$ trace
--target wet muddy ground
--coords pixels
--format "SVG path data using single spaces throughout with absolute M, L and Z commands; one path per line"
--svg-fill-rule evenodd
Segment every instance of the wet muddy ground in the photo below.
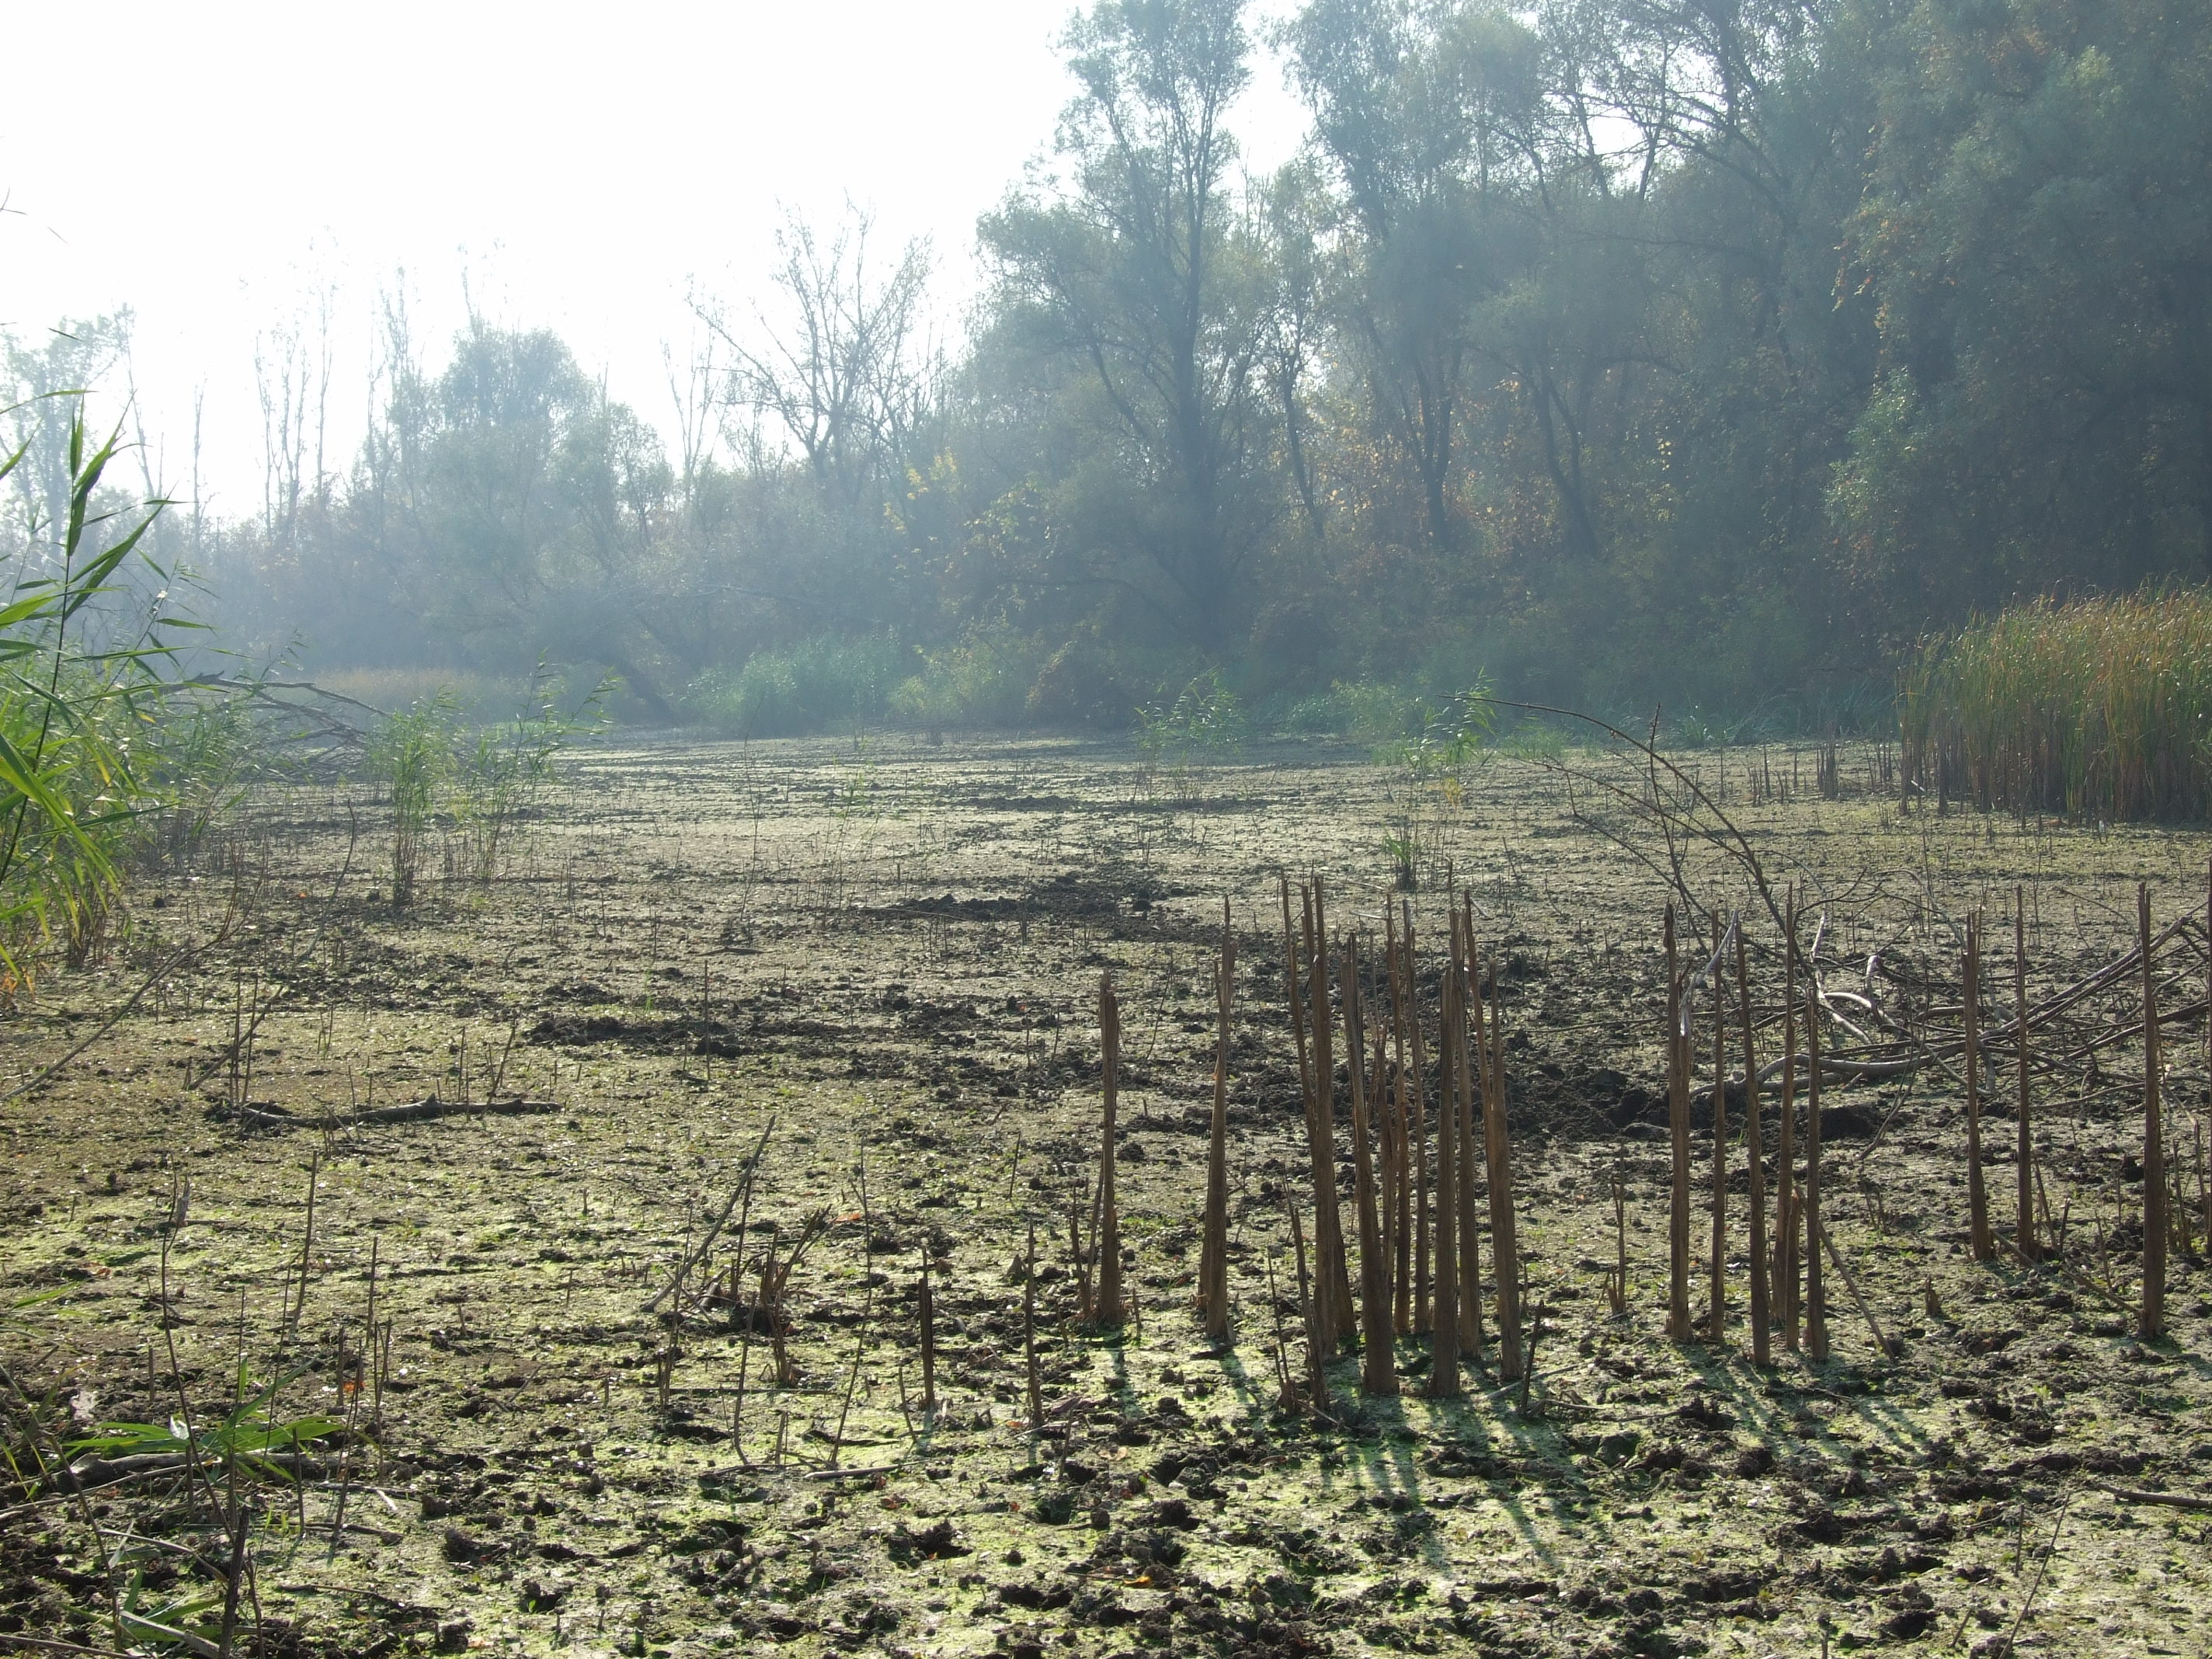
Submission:
M 1733 1322 L 1724 1347 L 1664 1340 L 1667 1158 L 1660 1063 L 1664 842 L 1603 790 L 1604 766 L 1576 754 L 1498 757 L 1454 790 L 1319 746 L 1257 749 L 1244 763 L 1160 773 L 1111 745 L 878 741 L 735 746 L 659 742 L 583 752 L 510 843 L 496 881 L 430 880 L 413 912 L 394 915 L 376 803 L 323 785 L 269 792 L 192 865 L 143 883 L 135 939 L 98 967 L 52 975 L 6 1025 L 9 1088 L 76 1046 L 180 948 L 138 1004 L 48 1085 L 0 1106 L 0 1273 L 9 1375 L 52 1424 L 221 1417 L 243 1364 L 278 1416 L 344 1419 L 284 1480 L 244 1480 L 257 1513 L 240 1652 L 607 1654 L 1814 1654 L 1873 1645 L 1973 1653 L 2205 1653 L 2212 1625 L 2212 1273 L 2192 1255 L 2171 1262 L 2168 1340 L 2130 1336 L 2141 1255 L 2140 1044 L 2039 1079 L 2033 1127 L 2063 1262 L 1971 1261 L 1959 1086 L 1940 1070 L 1830 1091 L 1829 1226 L 1893 1358 L 1832 1280 L 1832 1362 L 1747 1358 L 1743 1199 L 1731 1211 Z M 1431 957 L 1449 874 L 1499 961 L 1522 1238 L 1540 1322 L 1533 1386 L 1424 1400 L 1425 1341 L 1401 1341 L 1401 1398 L 1361 1404 L 1353 1358 L 1334 1364 L 1333 1425 L 1278 1409 L 1279 1341 L 1297 1322 L 1283 1194 L 1305 1169 L 1276 879 L 1325 876 L 1333 926 L 1378 933 L 1384 906 L 1408 896 Z M 1814 791 L 1813 757 L 1691 757 L 1774 883 L 1802 880 L 1825 969 L 1935 1016 L 1956 998 L 1958 928 L 1980 906 L 2008 953 L 2013 888 L 2024 884 L 2038 994 L 2124 951 L 2142 878 L 2161 922 L 2205 905 L 2205 836 L 1899 812 L 1875 752 L 1846 751 L 1835 799 Z M 135 1612 L 206 1638 L 221 1598 L 209 1495 L 154 1471 L 74 1496 L 21 1468 L 0 1510 L 0 1632 L 115 1647 L 106 1557 L 136 1563 Z M 1067 1215 L 1098 1155 L 1097 981 L 1114 975 L 1125 1025 L 1119 1181 L 1137 1322 L 1110 1339 L 1075 1329 Z M 1240 943 L 1230 1103 L 1234 1346 L 1210 1349 L 1191 1314 L 1213 1048 L 1211 970 L 1224 896 Z M 2197 1158 L 2208 1083 L 2202 1018 L 2168 1028 L 2166 1103 L 2184 1162 Z M 783 1254 L 817 1215 L 823 1229 L 790 1275 L 786 1375 L 745 1298 L 770 1243 Z M 1692 845 L 1684 879 L 1723 908 L 1748 903 L 1741 862 Z M 1027 1421 L 1023 1278 L 1033 1226 L 1043 1421 Z M 925 1257 L 935 1298 L 937 1410 L 924 1413 L 916 1304 Z M 1627 1188 L 1628 1311 L 1608 1306 L 1615 1176 Z M 332 1130 L 325 1119 L 432 1097 L 472 1109 Z M 722 1217 L 765 1133 L 757 1181 L 670 1302 L 671 1278 Z M 2010 1125 L 2000 1117 L 1984 1155 L 2002 1220 L 2012 1190 Z M 1774 1007 L 1773 928 L 1753 908 L 1754 977 Z M 479 1112 L 493 1094 L 544 1109 Z

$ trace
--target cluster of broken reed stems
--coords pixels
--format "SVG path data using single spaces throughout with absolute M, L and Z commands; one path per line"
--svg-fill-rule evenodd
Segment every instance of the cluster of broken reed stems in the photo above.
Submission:
M 1362 1354 L 1360 1390 L 1373 1397 L 1398 1394 L 1395 1340 L 1424 1334 L 1431 1340 L 1430 1393 L 1449 1398 L 1462 1391 L 1462 1360 L 1484 1363 L 1480 1200 L 1485 1191 L 1499 1340 L 1498 1376 L 1511 1382 L 1524 1374 L 1521 1281 L 1513 1200 L 1499 974 L 1477 963 L 1471 901 L 1454 900 L 1435 1024 L 1425 1025 L 1411 902 L 1386 912 L 1381 963 L 1367 970 L 1357 937 L 1331 938 L 1323 882 L 1280 886 L 1286 998 L 1301 1091 L 1310 1165 L 1306 1203 L 1285 1193 L 1306 1352 L 1304 1388 L 1314 1410 L 1328 1411 L 1327 1363 L 1355 1344 Z M 1217 1340 L 1227 1334 L 1226 1276 L 1212 1252 L 1226 1248 L 1225 1094 L 1233 952 L 1225 922 L 1220 964 L 1214 1154 L 1210 1163 L 1206 1232 L 1210 1242 L 1201 1264 L 1200 1305 Z M 1338 1176 L 1338 1090 L 1344 1091 L 1358 1276 L 1354 1297 Z M 1436 1106 L 1428 1102 L 1428 1028 L 1435 1031 Z M 1278 1356 L 1285 1394 L 1292 1392 L 1292 1369 Z M 1340 1083 L 1335 1050 L 1340 1029 L 1344 1053 Z M 1304 1217 L 1312 1216 L 1310 1253 Z
M 2025 893 L 2015 889 L 2012 1021 L 1992 1027 L 1983 1019 L 1984 928 L 1977 915 L 1964 931 L 1961 1023 L 1954 1037 L 1899 1026 L 1872 997 L 1832 988 L 1820 975 L 1825 915 L 1805 949 L 1795 889 L 1778 896 L 1780 991 L 1761 1008 L 1746 921 L 1714 907 L 1703 962 L 1686 958 L 1675 906 L 1664 914 L 1669 1185 L 1668 1334 L 1729 1345 L 1734 1161 L 1744 1159 L 1748 1254 L 1745 1311 L 1753 1362 L 1771 1364 L 1774 1338 L 1818 1363 L 1830 1357 L 1828 1271 L 1839 1276 L 1881 1352 L 1894 1350 L 1824 1218 L 1823 1084 L 1908 1076 L 1927 1065 L 1962 1059 L 1969 1239 L 1977 1261 L 1995 1259 L 1998 1243 L 1982 1170 L 1983 1109 L 1999 1053 L 2010 1049 L 2018 1080 L 2015 1255 L 2032 1262 L 2059 1253 L 2033 1158 L 2031 1034 L 2141 967 L 2142 1024 L 2094 1033 L 2084 1053 L 2142 1031 L 2145 1039 L 2142 1334 L 2160 1334 L 2167 1235 L 2212 1241 L 2212 1202 L 2200 1125 L 2197 1157 L 2202 1231 L 2172 1175 L 2160 1104 L 2160 950 L 2185 936 L 2184 922 L 2153 935 L 2147 889 L 2138 890 L 2138 943 L 2127 957 L 2036 1006 L 2028 1001 Z M 1490 1368 L 1485 1302 L 1495 1317 L 1495 1376 L 1526 1385 L 1534 1366 L 1515 1206 L 1501 967 L 1478 947 L 1472 898 L 1455 894 L 1432 1009 L 1424 1006 L 1411 900 L 1385 907 L 1380 963 L 1364 963 L 1359 938 L 1331 933 L 1324 882 L 1279 883 L 1285 996 L 1308 1144 L 1307 1192 L 1283 1194 L 1307 1364 L 1293 1368 L 1277 1309 L 1277 1370 L 1282 1396 L 1328 1412 L 1328 1364 L 1354 1347 L 1362 1354 L 1359 1389 L 1371 1397 L 1397 1394 L 1396 1339 L 1426 1336 L 1431 1397 L 1459 1396 L 1465 1367 Z M 1097 1181 L 1069 1212 L 1081 1321 L 1109 1330 L 1127 1318 L 1115 1180 L 1121 1024 L 1109 977 L 1099 985 L 1103 1130 Z M 1230 1340 L 1228 1111 L 1237 945 L 1225 902 L 1217 963 L 1212 1105 L 1195 1304 L 1209 1340 Z M 1705 1309 L 1692 1316 L 1692 1114 L 1697 1093 L 1711 1106 Z M 1613 1179 L 1616 1255 L 1607 1295 L 1617 1316 L 1630 1306 L 1626 1185 Z M 1893 1040 L 1873 1042 L 1838 1006 L 1858 1004 Z M 1761 1031 L 1779 1022 L 1779 1058 L 1761 1063 Z M 1763 1111 L 1778 1096 L 1778 1132 L 1771 1164 Z M 1341 1208 L 1349 1196 L 1358 1259 L 1357 1294 Z M 1349 1194 L 1339 1176 L 1340 1092 L 1346 1133 Z M 1860 1038 L 1855 1048 L 1826 1042 L 1832 1024 Z M 1025 1327 L 1033 1322 L 1034 1288 L 1024 1291 Z M 1699 1029 L 1710 998 L 1710 1048 Z M 2212 942 L 2212 883 L 2203 933 Z
M 1824 1362 L 1831 1352 L 1826 1273 L 1838 1273 L 1881 1352 L 1893 1349 L 1822 1215 L 1824 1081 L 1906 1075 L 1923 1062 L 1959 1058 L 1967 1245 L 1977 1263 L 1997 1260 L 2001 1240 L 1984 1174 L 1984 1116 L 2005 1057 L 2014 1070 L 2015 1184 L 2010 1252 L 2022 1262 L 2053 1261 L 2064 1271 L 2064 1224 L 2051 1221 L 2033 1140 L 2033 1077 L 2140 1036 L 2143 1045 L 2142 1271 L 2135 1325 L 2143 1340 L 2163 1335 L 2166 1252 L 2212 1243 L 2212 1182 L 2203 1169 L 2203 1123 L 2197 1124 L 2197 1191 L 2192 1206 L 2179 1159 L 2170 1158 L 2162 1095 L 2162 1027 L 2212 1007 L 2212 978 L 2205 1002 L 2179 1010 L 2161 1010 L 2161 951 L 2186 944 L 2189 917 L 2154 933 L 2148 884 L 2138 884 L 2135 948 L 2037 1006 L 2027 996 L 2027 893 L 2014 887 L 2011 1020 L 1994 1025 L 1985 1015 L 1985 928 L 1978 911 L 1966 918 L 1960 966 L 1961 994 L 1956 1038 L 1911 1036 L 1920 1057 L 1909 1064 L 1869 1059 L 1868 1048 L 1823 1051 L 1826 1025 L 1844 1022 L 1811 954 L 1800 948 L 1798 900 L 1790 893 L 1784 914 L 1781 1059 L 1760 1066 L 1747 927 L 1741 915 L 1726 923 L 1702 967 L 1684 963 L 1673 905 L 1664 921 L 1668 1113 L 1672 1159 L 1667 1332 L 1674 1340 L 1728 1343 L 1731 1094 L 1744 1103 L 1741 1146 L 1748 1182 L 1750 1346 L 1754 1362 L 1765 1364 L 1778 1327 L 1787 1348 Z M 1711 1230 L 1706 1310 L 1701 1320 L 1691 1313 L 1692 1107 L 1698 1070 L 1695 1005 L 1709 991 L 1712 999 Z M 2072 1052 L 2039 1055 L 2032 1039 L 2099 993 L 2121 989 L 2130 970 L 2140 975 L 2140 1015 L 2069 1033 Z M 1778 1137 L 1771 1201 L 1763 1134 L 1762 1097 L 1779 1094 Z M 1740 1030 L 1741 1071 L 1730 1076 L 1730 1014 Z M 2208 878 L 2204 937 L 2212 943 L 2212 878 Z M 1724 984 L 1724 960 L 1734 955 L 1733 997 Z M 1852 996 L 1878 1016 L 1880 1006 Z

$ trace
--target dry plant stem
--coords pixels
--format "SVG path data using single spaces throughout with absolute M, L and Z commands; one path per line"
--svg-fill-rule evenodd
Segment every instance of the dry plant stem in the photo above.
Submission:
M 2160 1076 L 2161 1066 L 2156 978 L 2150 946 L 2150 909 L 2147 884 L 2139 884 L 2137 898 L 2139 935 L 2142 942 L 2143 1025 L 2145 1043 L 2142 1245 L 2143 1280 L 2136 1334 L 2146 1341 L 2165 1335 L 2164 1297 L 2169 1222 Z
M 1079 1189 L 1070 1194 L 1068 1212 L 1070 1267 L 1078 1285 L 1078 1322 L 1086 1325 L 1090 1322 L 1093 1300 L 1093 1288 L 1091 1273 L 1092 1261 L 1085 1253 L 1083 1242 L 1084 1191 Z
M 1664 947 L 1667 982 L 1666 1035 L 1671 1156 L 1669 1237 L 1669 1294 L 1667 1333 L 1670 1340 L 1687 1342 L 1691 1335 L 1688 1297 L 1690 1186 L 1689 1106 L 1684 1021 L 1684 987 L 1680 970 L 1674 907 L 1668 903 L 1664 922 Z
M 1802 1203 L 1805 1241 L 1804 1320 L 1806 1350 L 1814 1361 L 1824 1363 L 1829 1356 L 1825 1279 L 1818 1240 L 1822 1237 L 1820 1204 L 1821 1151 L 1820 1037 L 1818 994 L 1808 989 L 1804 1006 L 1808 1084 L 1806 1177 Z
M 121 1614 L 121 1588 L 104 1537 L 91 1508 L 90 1497 L 84 1481 L 76 1481 L 58 1500 L 75 1508 L 99 1559 L 100 1583 L 106 1597 L 110 1624 L 118 1649 L 128 1644 Z M 26 1425 L 25 1445 L 35 1466 L 39 1486 L 51 1490 L 57 1483 L 56 1469 L 40 1441 L 40 1425 L 37 1409 L 6 1364 L 0 1363 L 0 1381 L 14 1397 Z M 155 1391 L 151 1343 L 147 1346 L 149 1402 Z M 4 1513 L 8 1517 L 20 1516 L 38 1506 L 34 1504 L 11 1509 Z M 66 1462 L 65 1450 L 58 1443 L 53 1447 L 55 1459 Z M 20 1483 L 22 1472 L 10 1469 Z
M 1276 1281 L 1274 1250 L 1269 1249 L 1264 1255 L 1263 1261 L 1275 1342 L 1272 1357 L 1278 1384 L 1278 1407 L 1286 1410 L 1295 1409 L 1296 1387 L 1291 1373 L 1287 1337 L 1283 1322 L 1279 1290 Z
M 2034 1577 L 2030 1583 L 2000 1652 L 2007 1656 L 2017 1653 L 2019 1633 L 2032 1613 L 2035 1600 L 2063 1530 L 2067 1513 L 2075 1494 L 2070 1489 L 2059 1505 L 2050 1542 L 2042 1553 Z
M 1100 979 L 1099 1012 L 1102 1048 L 1103 1124 L 1098 1199 L 1100 1218 L 1093 1245 L 1098 1259 L 1098 1288 L 1091 1322 L 1105 1328 L 1119 1328 L 1126 1316 L 1121 1270 L 1119 1218 L 1115 1185 L 1118 1065 L 1121 1035 L 1117 1001 L 1109 975 Z
M 672 1312 L 682 1313 L 681 1288 L 690 1268 L 704 1261 L 732 1213 L 743 1204 L 748 1215 L 755 1173 L 776 1123 L 772 1116 L 746 1162 L 741 1180 L 732 1189 L 723 1207 L 696 1247 L 686 1252 L 668 1282 L 646 1303 L 641 1312 L 651 1313 L 665 1300 L 671 1300 Z M 740 1238 L 744 1224 L 740 1221 Z
M 2017 1066 L 2016 1146 L 2015 1151 L 2016 1201 L 2015 1247 L 2023 1261 L 2037 1261 L 2039 1250 L 2033 1218 L 2034 1161 L 2031 1133 L 2031 1085 L 2027 992 L 2024 887 L 2016 884 L 2014 921 L 2014 1039 Z
M 1236 956 L 1228 901 L 1224 898 L 1221 947 L 1215 975 L 1218 1018 L 1210 1140 L 1198 1293 L 1206 1338 L 1214 1342 L 1226 1342 L 1230 1334 L 1227 1254 L 1228 1233 L 1228 1181 L 1226 1166 L 1227 1082 Z
M 1758 1074 L 1754 1041 L 1754 1020 L 1749 992 L 1747 945 L 1740 917 L 1735 930 L 1735 969 L 1746 1080 L 1745 1133 L 1748 1181 L 1749 1259 L 1750 1262 L 1749 1311 L 1753 1363 L 1763 1367 L 1771 1363 L 1771 1309 L 1766 1266 L 1768 1247 L 1761 1115 L 1758 1093 L 1752 1083 Z
M 1426 1392 L 1430 1398 L 1458 1398 L 1462 1394 L 1459 1353 L 1456 1117 L 1452 1103 L 1455 1089 L 1455 1057 L 1464 1052 L 1455 1034 L 1462 1019 L 1456 926 L 1452 930 L 1452 961 L 1443 980 L 1438 1040 L 1439 1088 L 1437 1132 L 1434 1279 L 1430 1376 Z
M 1412 1330 L 1425 1334 L 1431 1328 L 1431 1200 L 1425 1109 L 1425 1073 L 1417 993 L 1418 982 L 1411 901 L 1401 900 L 1403 928 L 1395 1006 L 1401 1039 L 1401 1059 L 1410 1060 L 1401 1070 L 1401 1081 L 1408 1103 L 1406 1111 L 1411 1155 L 1413 1195 L 1412 1230 L 1413 1241 Z
M 27 1080 L 0 1094 L 0 1103 L 4 1103 L 42 1088 L 81 1054 L 98 1043 L 115 1025 L 134 1011 L 149 991 L 190 964 L 213 945 L 224 942 L 229 936 L 232 924 L 227 921 L 215 938 L 197 945 L 182 948 L 159 960 L 155 969 L 131 995 L 112 1011 L 88 1036 Z
M 1711 1177 L 1711 1231 L 1709 1271 L 1709 1335 L 1714 1347 L 1724 1346 L 1727 1338 L 1726 1282 L 1727 1245 L 1728 1121 L 1726 1095 L 1728 1036 L 1726 1004 L 1721 962 L 1729 940 L 1715 910 L 1715 951 L 1711 960 L 1714 1023 L 1714 1067 L 1712 1103 Z
M 299 1326 L 303 1315 L 307 1287 L 307 1277 L 313 1243 L 317 1188 L 319 1182 L 320 1152 L 319 1147 L 312 1154 L 303 1230 L 303 1238 L 298 1270 L 299 1280 L 295 1304 L 290 1312 L 287 1333 L 288 1340 L 296 1340 Z
M 864 1273 L 863 1306 L 856 1333 L 854 1355 L 841 1406 L 837 1429 L 830 1447 L 830 1467 L 836 1469 L 841 1456 L 850 1412 L 866 1352 L 872 1320 L 875 1276 L 872 1270 L 872 1242 L 874 1232 L 866 1181 L 865 1164 L 856 1169 L 856 1184 L 862 1218 Z
M 1649 783 L 1644 796 L 1625 795 L 1617 787 L 1598 781 L 1601 789 L 1625 799 L 1658 825 L 1668 843 L 1670 884 L 1688 911 L 1694 912 L 1694 902 L 1684 876 L 1682 849 L 1676 844 L 1676 835 L 1695 836 L 1742 865 L 1771 919 L 1778 923 L 1784 919 L 1761 864 L 1746 836 L 1717 805 L 1692 774 L 1659 753 L 1656 743 L 1658 720 L 1656 711 L 1647 738 L 1639 739 L 1600 719 L 1570 709 L 1489 697 L 1470 697 L 1470 701 L 1524 713 L 1547 714 L 1585 724 L 1638 751 L 1644 758 Z M 1658 779 L 1662 769 L 1674 781 L 1692 804 L 1690 811 L 1680 814 L 1662 804 Z M 1719 830 L 1706 829 L 1693 823 L 1696 807 L 1710 811 Z
M 742 1320 L 741 1358 L 732 1409 L 732 1444 L 741 1462 L 745 1462 L 743 1450 L 742 1418 L 749 1367 L 752 1319 L 743 1313 L 741 1282 L 744 1244 L 748 1233 L 759 1157 L 766 1144 L 766 1133 L 748 1168 L 737 1234 L 737 1254 L 728 1272 L 731 1320 Z M 771 1133 L 775 1123 L 772 1116 L 767 1130 Z
M 1981 1155 L 1981 1059 L 1978 1030 L 1980 918 L 1978 911 L 1968 916 L 1964 974 L 1964 1060 L 1966 1101 L 1966 1145 L 1971 1249 L 1974 1261 L 1989 1261 L 1996 1257 Z
M 1370 1131 L 1372 1117 L 1362 1072 L 1364 1042 L 1356 946 L 1348 936 L 1341 950 L 1340 982 L 1352 1100 L 1352 1134 L 1355 1170 L 1355 1199 L 1361 1259 L 1361 1331 L 1363 1347 L 1362 1391 L 1371 1395 L 1393 1395 L 1399 1392 L 1394 1362 L 1388 1258 L 1379 1222 Z

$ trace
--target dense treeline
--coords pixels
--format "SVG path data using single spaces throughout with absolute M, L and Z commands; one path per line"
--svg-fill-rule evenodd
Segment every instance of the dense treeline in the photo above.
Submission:
M 1272 177 L 1245 173 L 1225 113 L 1255 69 L 1254 22 L 1239 0 L 1097 0 L 1066 37 L 1078 89 L 1041 164 L 978 227 L 989 281 L 956 343 L 931 334 L 929 250 L 872 245 L 866 224 L 786 228 L 782 264 L 760 303 L 708 304 L 676 454 L 546 334 L 472 325 L 433 367 L 394 312 L 375 430 L 346 465 L 324 467 L 289 389 L 276 412 L 267 508 L 252 523 L 164 522 L 209 577 L 231 630 L 267 652 L 297 637 L 315 669 L 419 665 L 513 676 L 542 657 L 620 675 L 633 714 L 767 729 L 859 716 L 927 723 L 1115 720 L 1215 665 L 1245 697 L 1285 710 L 1362 679 L 1441 692 L 1477 675 L 1545 702 L 1747 708 L 1778 697 L 1823 719 L 1926 630 L 2021 597 L 2204 576 L 2212 536 L 2212 10 L 2179 0 L 1310 0 L 1274 42 L 1312 116 L 1305 152 Z

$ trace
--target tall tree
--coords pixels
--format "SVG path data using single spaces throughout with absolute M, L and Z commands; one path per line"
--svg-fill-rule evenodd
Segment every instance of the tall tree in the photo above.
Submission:
M 1237 580 L 1268 507 L 1255 475 L 1267 422 L 1261 363 L 1266 317 L 1258 240 L 1232 185 L 1237 149 L 1224 120 L 1249 78 L 1245 0 L 1101 0 L 1072 24 L 1065 42 L 1080 91 L 1062 116 L 1056 148 L 1068 171 L 1064 181 L 1018 193 L 983 222 L 982 241 L 997 264 L 997 303 L 1038 353 L 1079 362 L 1099 400 L 1096 453 L 1111 457 L 1109 502 L 1077 529 L 1092 553 L 1119 567 L 1108 577 L 1141 596 L 1178 634 L 1204 645 L 1219 645 L 1231 623 Z M 1128 574 L 1132 563 L 1148 568 L 1150 580 Z
M 1449 496 L 1455 464 L 1474 303 L 1510 281 L 1514 246 L 1523 240 L 1505 221 L 1511 187 L 1525 175 L 1541 106 L 1536 38 L 1505 6 L 1459 0 L 1313 0 L 1285 32 L 1295 79 L 1314 112 L 1316 140 L 1334 167 L 1355 230 L 1354 275 L 1345 293 L 1349 335 L 1364 348 L 1372 408 L 1402 446 L 1419 477 L 1428 537 L 1441 547 L 1456 539 Z

